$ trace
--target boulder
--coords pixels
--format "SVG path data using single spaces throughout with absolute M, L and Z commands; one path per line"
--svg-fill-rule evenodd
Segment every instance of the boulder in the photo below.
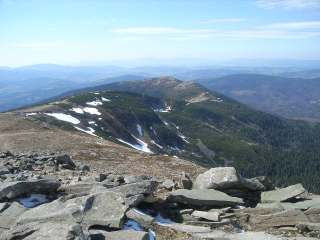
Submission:
M 77 167 L 76 166 L 75 164 L 70 157 L 71 156 L 64 154 L 66 155 L 59 155 L 54 157 L 55 162 L 59 165 L 61 165 L 61 169 L 62 168 L 73 170 Z
M 0 201 L 6 200 L 9 199 L 14 199 L 21 196 L 34 193 L 38 193 L 47 194 L 56 192 L 58 188 L 59 188 L 61 184 L 59 181 L 50 180 L 46 180 L 42 179 L 44 180 L 25 181 L 21 181 L 11 182 L 0 183 Z
M 191 215 L 194 217 L 205 219 L 210 221 L 219 222 L 220 220 L 220 213 L 215 211 L 205 212 L 207 211 L 196 211 L 198 210 L 194 211 Z
M 166 179 L 161 185 L 161 187 L 162 187 L 168 190 L 172 190 L 175 186 L 175 185 L 174 181 L 170 179 Z
M 137 206 L 140 203 L 145 199 L 145 197 L 153 193 L 156 189 L 158 185 L 158 181 L 152 179 L 150 180 L 145 180 L 134 183 L 121 185 L 119 186 L 108 189 L 109 191 L 116 192 L 122 194 L 123 197 L 127 205 L 133 207 Z
M 297 185 L 292 185 L 285 188 L 283 188 L 275 190 L 263 192 L 261 194 L 261 202 L 264 203 L 281 202 L 289 200 L 305 193 L 306 193 L 306 189 L 300 184 L 295 184 Z
M 17 225 L 21 225 L 33 222 L 58 222 L 72 224 L 81 222 L 83 226 L 89 227 L 95 225 L 102 225 L 111 228 L 121 228 L 124 216 L 127 208 L 122 197 L 119 193 L 109 192 L 105 192 L 101 193 L 98 193 L 66 200 L 63 197 L 50 203 L 39 206 L 28 211 L 21 215 L 17 221 Z
M 209 170 L 199 175 L 198 176 L 195 181 L 194 184 L 193 188 L 196 189 L 223 189 L 234 188 L 234 187 L 239 185 L 240 179 L 234 167 L 218 167 L 216 168 L 212 168 Z
M 174 202 L 181 203 L 194 206 L 203 207 L 215 207 L 213 206 L 221 207 L 234 206 L 239 204 L 243 204 L 243 203 L 242 199 L 234 197 L 232 197 L 222 192 L 216 190 L 210 189 L 196 189 L 190 190 L 184 189 L 180 189 L 171 193 L 168 198 L 169 201 Z
M 244 178 L 239 175 L 234 167 L 216 167 L 218 168 L 213 168 L 201 174 L 197 177 L 193 186 L 194 189 L 215 189 L 223 191 L 231 189 L 235 190 L 237 189 L 241 190 L 256 191 L 260 191 L 265 190 L 265 187 L 258 178 L 254 178 L 250 179 Z

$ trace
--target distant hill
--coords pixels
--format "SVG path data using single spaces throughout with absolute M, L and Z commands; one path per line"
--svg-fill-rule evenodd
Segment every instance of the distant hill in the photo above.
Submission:
M 308 79 L 279 77 L 266 75 L 248 74 L 240 74 L 211 79 L 199 79 L 197 81 L 209 89 L 217 91 L 257 109 L 293 119 L 301 119 L 313 121 L 320 121 L 320 78 L 314 78 Z
M 144 80 L 112 83 L 108 85 L 98 86 L 93 90 L 74 92 L 61 99 L 20 111 L 24 112 L 26 117 L 58 126 L 71 131 L 80 131 L 107 139 L 142 151 L 165 154 L 181 157 L 205 166 L 220 166 L 231 165 L 237 167 L 244 176 L 266 175 L 270 176 L 279 184 L 285 185 L 299 181 L 304 183 L 310 190 L 320 191 L 316 183 L 320 181 L 320 177 L 318 173 L 320 166 L 319 158 L 320 128 L 319 124 L 312 124 L 301 121 L 288 120 L 255 110 L 228 97 L 209 90 L 198 84 L 191 82 L 185 82 L 169 77 Z

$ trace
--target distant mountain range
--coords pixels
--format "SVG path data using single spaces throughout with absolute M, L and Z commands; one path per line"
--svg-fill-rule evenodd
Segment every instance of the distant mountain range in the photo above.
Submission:
M 316 184 L 319 180 L 320 161 L 319 161 L 320 125 L 298 121 L 288 120 L 255 110 L 219 93 L 209 90 L 198 84 L 188 81 L 181 81 L 171 77 L 165 77 L 134 81 L 123 81 L 67 93 L 64 97 L 51 100 L 47 103 L 20 110 L 27 118 L 53 125 L 66 130 L 83 132 L 87 134 L 104 138 L 144 152 L 166 154 L 183 158 L 205 166 L 222 166 L 231 165 L 237 167 L 244 176 L 265 175 L 271 176 L 278 184 L 288 184 L 300 181 L 313 191 L 320 191 Z
M 303 79 L 301 78 L 289 78 L 265 75 L 249 74 L 238 74 L 212 79 L 200 79 L 196 81 L 209 89 L 217 91 L 257 109 L 293 119 L 301 119 L 313 121 L 320 121 L 320 78 Z
M 202 84 L 211 90 L 219 92 L 257 109 L 290 118 L 317 121 L 320 119 L 318 93 L 320 88 L 317 82 L 320 77 L 320 69 L 310 69 L 299 68 L 277 67 L 204 67 L 200 68 L 176 67 L 146 67 L 126 68 L 114 66 L 85 66 L 81 67 L 44 64 L 30 66 L 15 68 L 10 68 L 4 67 L 0 68 L 0 111 L 5 111 L 36 103 L 63 94 L 68 91 L 92 87 L 110 83 L 131 80 L 142 80 L 146 78 L 169 75 L 182 80 L 193 80 Z

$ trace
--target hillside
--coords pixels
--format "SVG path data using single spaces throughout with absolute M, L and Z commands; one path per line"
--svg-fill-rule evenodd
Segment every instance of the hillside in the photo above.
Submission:
M 268 112 L 292 119 L 301 119 L 313 121 L 320 121 L 320 104 L 319 100 L 320 92 L 320 78 L 314 78 L 307 79 L 299 78 L 291 78 L 251 74 L 238 74 L 215 79 L 214 78 L 196 80 L 209 89 L 220 92 L 230 97 L 259 110 Z
M 319 191 L 318 185 L 313 184 L 319 180 L 318 172 L 320 168 L 319 157 L 320 127 L 303 122 L 286 120 L 275 116 L 254 110 L 227 97 L 210 91 L 199 85 L 191 82 L 185 82 L 172 78 L 158 78 L 149 80 L 114 83 L 100 88 L 96 86 L 95 91 L 79 93 L 48 104 L 23 110 L 27 118 L 53 125 L 66 130 L 83 132 L 149 153 L 177 156 L 208 167 L 230 165 L 237 167 L 243 176 L 266 175 L 271 176 L 277 184 L 285 185 L 299 181 L 303 182 L 310 190 Z

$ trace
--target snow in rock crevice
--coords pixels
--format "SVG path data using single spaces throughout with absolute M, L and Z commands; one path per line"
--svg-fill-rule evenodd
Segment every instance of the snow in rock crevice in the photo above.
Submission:
M 47 115 L 55 118 L 62 121 L 68 122 L 74 124 L 79 124 L 80 122 L 81 121 L 76 118 L 70 115 L 62 113 L 44 113 Z
M 133 139 L 134 137 L 135 139 L 138 143 L 139 144 L 133 144 L 125 141 L 119 138 L 117 140 L 125 144 L 130 146 L 135 149 L 141 151 L 148 153 L 154 153 L 149 149 L 148 144 L 132 135 Z

